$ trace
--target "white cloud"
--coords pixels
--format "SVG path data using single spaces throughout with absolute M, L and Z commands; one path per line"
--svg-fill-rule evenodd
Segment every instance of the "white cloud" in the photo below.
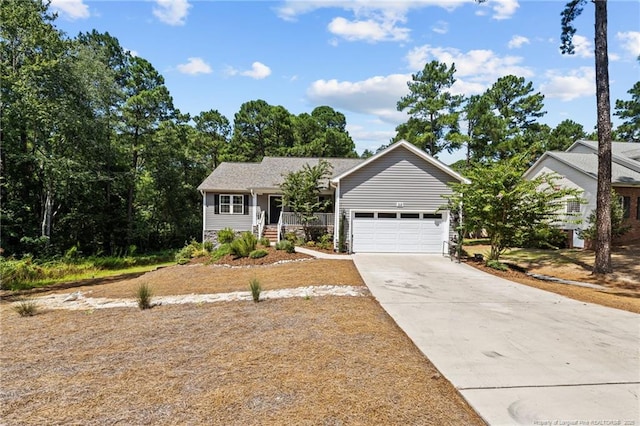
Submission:
M 530 40 L 526 37 L 518 35 L 514 35 L 508 43 L 508 48 L 510 49 L 519 48 L 523 46 L 525 44 L 529 44 Z
M 485 90 L 499 78 L 510 74 L 528 78 L 533 77 L 534 73 L 530 68 L 521 65 L 523 58 L 518 56 L 500 56 L 490 50 L 470 50 L 465 53 L 453 48 L 433 47 L 429 45 L 425 45 L 413 49 L 407 54 L 406 59 L 411 69 L 415 71 L 422 70 L 425 64 L 433 60 L 445 63 L 449 66 L 455 64 L 456 71 L 455 76 L 457 80 L 452 89 L 452 93 L 469 95 L 479 93 Z
M 296 19 L 300 15 L 322 8 L 328 8 L 341 9 L 352 13 L 354 18 L 346 18 L 342 16 L 334 17 L 328 25 L 329 31 L 333 34 L 341 37 L 349 41 L 367 41 L 371 42 L 386 41 L 404 41 L 409 39 L 410 29 L 399 25 L 407 22 L 407 14 L 409 10 L 435 6 L 451 10 L 469 1 L 467 0 L 420 0 L 398 1 L 346 0 L 287 0 L 277 10 L 278 15 L 283 19 L 291 21 Z
M 246 76 L 257 80 L 267 78 L 271 73 L 271 69 L 267 66 L 258 61 L 253 62 L 251 70 L 240 71 L 232 67 L 227 67 L 225 73 L 230 76 L 239 75 Z
M 256 79 L 263 79 L 267 77 L 271 74 L 271 69 L 267 66 L 259 62 L 253 62 L 252 69 L 240 73 L 242 75 Z
M 556 98 L 566 102 L 580 97 L 593 96 L 595 93 L 595 73 L 592 67 L 583 67 L 570 71 L 567 75 L 563 75 L 553 70 L 546 73 L 547 81 L 540 86 L 540 91 L 548 98 Z
M 392 20 L 386 20 L 378 21 L 371 19 L 350 21 L 341 17 L 336 17 L 328 24 L 328 29 L 331 33 L 341 37 L 349 41 L 360 41 L 360 40 L 372 42 L 385 41 L 402 41 L 409 39 L 409 28 L 396 27 L 396 22 Z
M 359 14 L 362 13 L 381 12 L 386 13 L 399 13 L 404 14 L 411 9 L 417 9 L 432 6 L 440 7 L 450 11 L 464 4 L 469 2 L 469 0 L 418 0 L 396 1 L 356 0 L 285 0 L 282 5 L 276 9 L 278 16 L 283 19 L 288 20 L 295 20 L 297 16 L 308 13 L 323 8 L 336 8 L 353 11 Z
M 196 57 L 189 57 L 187 63 L 183 64 L 179 64 L 177 67 L 178 71 L 184 74 L 194 75 L 201 74 L 208 74 L 212 72 L 211 68 L 202 58 Z
M 153 15 L 157 17 L 161 21 L 169 25 L 176 26 L 184 25 L 188 14 L 188 11 L 191 6 L 187 0 L 156 0 L 156 7 L 153 8 Z
M 640 55 L 640 32 L 634 31 L 630 31 L 626 32 L 618 32 L 615 37 L 622 42 L 622 47 L 626 50 L 632 55 L 636 58 Z
M 87 5 L 83 3 L 83 0 L 51 0 L 51 6 L 54 10 L 59 12 L 61 16 L 71 20 L 81 19 L 88 18 L 90 15 L 89 9 Z
M 355 113 L 370 114 L 379 117 L 382 121 L 396 125 L 406 121 L 406 114 L 396 110 L 396 103 L 401 97 L 408 93 L 407 82 L 411 77 L 406 74 L 394 74 L 387 76 L 377 76 L 361 81 L 354 82 L 333 80 L 318 80 L 312 83 L 306 93 L 311 103 L 331 105 L 335 108 L 347 110 Z
M 448 23 L 444 21 L 439 21 L 434 25 L 431 27 L 432 31 L 437 33 L 440 34 L 444 34 L 448 33 L 449 29 Z
M 489 3 L 492 8 L 494 12 L 493 19 L 500 20 L 507 19 L 511 18 L 516 11 L 519 6 L 518 0 L 490 0 Z
M 594 48 L 590 40 L 583 36 L 578 35 L 574 35 L 573 37 L 574 51 L 576 56 L 584 58 L 594 57 Z
M 519 6 L 518 0 L 490 0 L 480 5 L 487 8 L 491 8 L 493 12 L 492 18 L 498 20 L 510 19 L 514 15 L 516 11 Z M 484 16 L 488 13 L 480 6 L 476 12 L 476 15 L 480 16 Z

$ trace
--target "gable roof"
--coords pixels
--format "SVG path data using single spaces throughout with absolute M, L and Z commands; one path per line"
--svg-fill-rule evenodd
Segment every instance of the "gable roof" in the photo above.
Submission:
M 573 168 L 595 179 L 597 178 L 598 158 L 596 153 L 586 154 L 562 152 L 548 152 L 549 156 L 555 158 Z M 614 160 L 612 162 L 612 178 L 611 180 L 613 184 L 623 184 L 627 183 L 634 184 L 640 184 L 640 172 L 631 169 L 619 163 Z
M 524 174 L 525 178 L 544 161 L 549 157 L 553 158 L 591 178 L 597 179 L 598 161 L 598 143 L 595 141 L 578 140 L 565 151 L 546 151 Z M 640 185 L 640 161 L 636 160 L 640 157 L 640 144 L 625 142 L 612 142 L 612 184 L 625 185 L 625 184 L 636 185 Z M 573 152 L 580 147 L 587 147 L 591 152 Z
M 282 157 L 264 157 L 260 163 L 222 162 L 198 187 L 199 191 L 228 191 L 247 192 L 253 189 L 277 189 L 288 173 L 294 172 L 302 169 L 304 165 L 314 166 L 319 163 L 320 158 Z M 325 158 L 332 166 L 332 176 L 338 175 L 364 161 L 360 159 L 344 158 Z
M 630 142 L 624 142 L 612 141 L 612 154 L 616 156 L 625 157 L 636 161 L 640 161 L 640 143 Z M 597 153 L 598 149 L 598 141 L 582 140 L 577 140 L 565 151 L 572 152 L 577 146 L 583 146 L 588 148 Z
M 462 176 L 446 165 L 418 148 L 414 145 L 404 140 L 400 140 L 378 153 L 369 158 L 352 168 L 347 170 L 331 179 L 332 183 L 337 184 L 340 180 L 373 162 L 379 158 L 399 148 L 405 148 L 426 162 L 434 166 L 460 182 L 469 183 L 470 181 Z

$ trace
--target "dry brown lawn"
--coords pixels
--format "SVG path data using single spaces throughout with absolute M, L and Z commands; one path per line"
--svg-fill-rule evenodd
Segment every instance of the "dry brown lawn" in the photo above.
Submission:
M 298 424 L 329 425 L 414 424 L 453 425 L 482 424 L 482 421 L 371 297 L 318 297 L 261 301 L 162 306 L 145 311 L 134 309 L 102 309 L 89 311 L 49 310 L 24 319 L 11 310 L 6 300 L 0 307 L 2 322 L 0 349 L 0 417 L 5 424 Z M 250 278 L 258 278 L 265 289 L 318 285 L 364 285 L 351 260 L 308 260 L 277 265 L 234 268 L 198 264 L 164 268 L 134 279 L 55 291 L 60 292 L 91 292 L 92 297 L 131 297 L 139 284 L 146 281 L 157 295 L 246 291 Z

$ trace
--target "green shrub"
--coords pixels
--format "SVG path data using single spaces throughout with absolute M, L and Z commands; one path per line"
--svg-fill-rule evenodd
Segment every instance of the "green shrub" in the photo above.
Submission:
M 217 233 L 218 241 L 221 244 L 228 244 L 232 242 L 236 237 L 235 231 L 233 229 L 229 228 L 225 228 L 221 230 Z
M 252 298 L 255 303 L 258 303 L 260 300 L 260 295 L 262 290 L 261 285 L 258 279 L 256 278 L 251 279 L 249 285 L 252 294 Z
M 45 278 L 45 273 L 42 267 L 39 266 L 34 263 L 32 257 L 28 256 L 18 260 L 8 260 L 1 258 L 0 263 L 1 289 L 13 289 L 20 286 L 21 284 Z
M 70 261 L 74 260 L 80 257 L 81 253 L 79 249 L 78 245 L 74 245 L 66 251 L 64 255 L 64 259 Z
M 316 242 L 314 241 L 308 241 L 304 244 L 308 247 L 312 247 L 312 248 L 316 246 Z
M 507 271 L 508 270 L 508 266 L 496 260 L 489 260 L 486 262 L 486 266 L 490 267 L 490 268 L 503 271 Z
M 250 253 L 256 249 L 257 242 L 257 238 L 252 232 L 246 231 L 241 234 L 240 237 L 232 241 L 230 245 L 231 253 L 237 258 L 248 257 Z
M 282 240 L 276 244 L 276 250 L 283 250 L 287 252 L 288 253 L 295 253 L 295 247 L 293 243 L 287 240 Z
M 257 249 L 249 253 L 249 257 L 253 259 L 256 259 L 264 257 L 268 255 L 268 251 L 263 249 Z
M 317 246 L 325 250 L 329 250 L 333 248 L 333 237 L 330 233 L 325 233 L 320 236 L 320 237 L 317 243 Z
M 209 241 L 205 241 L 204 243 L 203 241 L 203 249 L 210 253 L 213 252 L 214 248 L 213 242 Z
M 176 262 L 181 265 L 188 263 L 192 258 L 208 254 L 207 252 L 203 253 L 203 245 L 193 239 L 191 242 L 176 253 L 175 258 Z
M 547 225 L 543 225 L 535 229 L 524 235 L 520 244 L 524 248 L 555 249 L 566 248 L 567 244 L 567 234 L 559 228 Z
M 270 246 L 270 242 L 269 238 L 265 237 L 261 237 L 259 241 L 260 245 L 265 246 L 263 247 L 268 247 Z
M 152 292 L 148 284 L 144 283 L 137 288 L 136 294 L 136 298 L 138 306 L 141 310 L 150 309 L 152 306 L 151 300 L 152 296 Z
M 212 260 L 216 261 L 229 254 L 231 254 L 231 248 L 230 244 L 226 243 L 219 246 L 211 255 Z
M 290 242 L 295 245 L 296 242 L 298 242 L 298 237 L 296 233 L 294 232 L 287 232 L 285 235 L 285 240 Z
M 18 313 L 21 317 L 33 316 L 37 314 L 38 307 L 36 302 L 32 300 L 22 300 L 11 308 Z

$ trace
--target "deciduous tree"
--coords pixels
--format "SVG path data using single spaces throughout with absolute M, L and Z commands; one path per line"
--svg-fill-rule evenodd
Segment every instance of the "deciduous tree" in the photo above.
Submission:
M 332 172 L 331 164 L 327 160 L 322 159 L 315 165 L 305 164 L 301 170 L 287 174 L 283 182 L 280 186 L 282 193 L 282 205 L 287 207 L 293 212 L 299 214 L 302 222 L 305 234 L 305 239 L 312 240 L 312 232 L 310 223 L 317 218 L 314 214 L 326 207 L 328 201 L 319 199 L 320 192 L 325 189 Z
M 532 180 L 523 179 L 522 174 L 526 165 L 521 156 L 507 160 L 503 160 L 490 165 L 480 164 L 466 170 L 466 176 L 472 183 L 451 183 L 454 194 L 448 197 L 449 204 L 454 211 L 458 206 L 463 205 L 463 225 L 465 231 L 470 232 L 480 229 L 486 230 L 490 240 L 491 248 L 489 259 L 497 261 L 505 250 L 516 245 L 522 236 L 540 226 L 547 226 L 562 214 L 565 200 L 569 197 L 577 198 L 579 194 L 575 190 L 561 188 L 555 184 L 556 177 L 549 175 L 542 175 Z

